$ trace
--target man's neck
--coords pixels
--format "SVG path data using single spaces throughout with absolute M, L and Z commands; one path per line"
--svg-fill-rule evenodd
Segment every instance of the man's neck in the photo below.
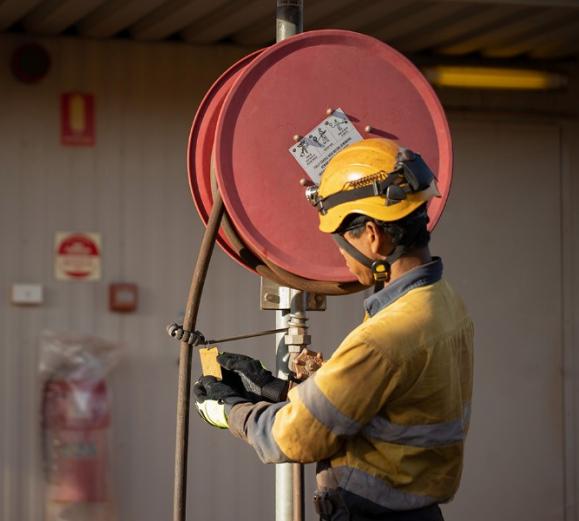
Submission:
M 391 268 L 390 283 L 411 270 L 432 260 L 432 258 L 428 247 L 413 250 L 401 257 L 395 262 L 392 264 Z

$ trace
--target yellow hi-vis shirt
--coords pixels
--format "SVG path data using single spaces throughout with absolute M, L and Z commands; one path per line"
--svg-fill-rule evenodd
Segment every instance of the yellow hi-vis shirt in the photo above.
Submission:
M 318 462 L 318 490 L 339 489 L 381 507 L 392 510 L 410 510 L 450 500 L 458 488 L 462 469 L 464 440 L 468 429 L 472 389 L 473 325 L 461 300 L 446 281 L 441 278 L 443 263 L 436 257 L 432 262 L 411 270 L 365 301 L 368 318 L 347 336 L 329 360 L 310 378 L 290 391 L 287 402 L 272 404 L 263 402 L 233 406 L 229 416 L 230 430 L 253 446 L 262 461 L 269 463 L 290 462 Z

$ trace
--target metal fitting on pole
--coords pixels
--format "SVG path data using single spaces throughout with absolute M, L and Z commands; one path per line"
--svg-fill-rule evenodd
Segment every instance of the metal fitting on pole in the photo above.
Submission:
M 287 324 L 288 330 L 284 338 L 285 343 L 289 354 L 289 369 L 295 372 L 292 364 L 297 355 L 306 347 L 311 344 L 311 336 L 307 334 L 308 328 L 307 324 L 308 320 L 306 313 L 306 295 L 303 291 L 292 290 L 291 295 L 291 305 L 289 317 Z

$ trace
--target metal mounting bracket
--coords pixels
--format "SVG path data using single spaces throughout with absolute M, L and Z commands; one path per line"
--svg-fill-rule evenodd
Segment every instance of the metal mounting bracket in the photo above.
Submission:
M 261 277 L 260 300 L 260 306 L 261 310 L 282 310 L 291 308 L 291 297 L 289 288 L 280 286 L 276 283 Z M 306 293 L 307 307 L 306 311 L 326 311 L 327 299 L 325 295 L 310 293 Z

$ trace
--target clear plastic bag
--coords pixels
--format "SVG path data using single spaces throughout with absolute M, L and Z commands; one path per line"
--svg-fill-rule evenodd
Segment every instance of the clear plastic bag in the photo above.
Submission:
M 114 517 L 110 488 L 109 452 L 111 429 L 111 395 L 108 374 L 118 361 L 119 351 L 117 346 L 98 338 L 64 333 L 44 332 L 41 337 L 40 363 L 39 368 L 43 383 L 41 396 L 43 447 L 46 488 L 46 521 L 112 521 Z

